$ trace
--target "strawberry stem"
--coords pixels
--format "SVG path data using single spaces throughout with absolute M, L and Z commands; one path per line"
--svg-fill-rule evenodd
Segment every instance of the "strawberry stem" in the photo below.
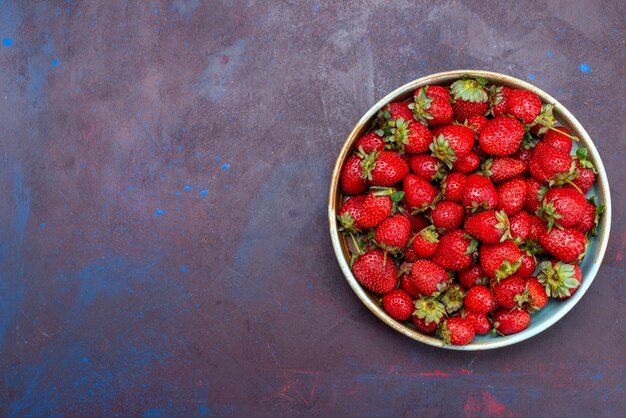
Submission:
M 583 191 L 573 182 L 571 180 L 567 180 L 566 183 L 567 183 L 573 187 L 582 194 L 584 195 Z
M 553 130 L 573 140 L 578 142 L 578 138 L 575 136 L 570 135 L 563 131 L 553 127 L 549 127 L 548 129 Z
M 362 255 L 362 253 L 358 244 L 355 238 L 353 233 L 351 233 L 349 234 L 355 246 L 356 250 L 359 255 Z

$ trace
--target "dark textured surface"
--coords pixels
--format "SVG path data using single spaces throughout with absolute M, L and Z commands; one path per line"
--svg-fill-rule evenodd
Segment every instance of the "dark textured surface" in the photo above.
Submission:
M 626 63 L 626 7 L 619 1 L 489 2 L 348 1 L 344 2 L 188 0 L 142 2 L 50 1 L 5 1 L 0 4 L 1 115 L 0 164 L 0 415 L 267 416 L 418 416 L 427 409 L 430 416 L 620 416 L 626 406 L 623 303 L 626 232 L 624 183 L 626 148 L 624 70 Z M 611 243 L 597 280 L 574 310 L 547 332 L 521 344 L 494 352 L 456 353 L 421 345 L 392 331 L 365 309 L 347 285 L 333 256 L 326 224 L 326 194 L 334 160 L 351 126 L 376 100 L 403 83 L 429 73 L 458 68 L 494 69 L 535 83 L 566 105 L 588 130 L 604 159 L 612 189 L 614 213 Z

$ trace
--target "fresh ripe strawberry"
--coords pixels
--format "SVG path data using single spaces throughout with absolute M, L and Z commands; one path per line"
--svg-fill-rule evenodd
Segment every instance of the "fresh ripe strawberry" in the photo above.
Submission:
M 508 95 L 511 91 L 511 89 L 505 86 L 491 86 L 489 90 L 489 114 L 495 117 L 504 115 L 507 113 L 508 103 Z
M 533 149 L 529 149 L 522 147 L 519 150 L 513 154 L 512 155 L 513 158 L 520 160 L 524 162 L 525 166 L 524 173 L 520 173 L 527 177 L 529 173 L 528 165 L 532 157 L 533 151 Z
M 414 121 L 413 113 L 409 107 L 408 103 L 402 102 L 392 102 L 385 106 L 384 106 L 381 112 L 384 113 L 385 111 L 389 112 L 389 115 L 382 115 L 384 120 L 397 120 L 401 118 L 405 121 Z M 381 117 L 380 112 L 379 114 L 379 120 Z
M 564 227 L 572 227 L 579 223 L 586 201 L 585 196 L 578 191 L 572 188 L 557 188 L 549 189 L 544 196 L 541 207 L 536 213 L 548 221 L 548 229 L 551 229 L 553 225 Z
M 412 232 L 418 232 L 427 227 L 431 224 L 429 220 L 425 218 L 422 214 L 411 214 L 411 212 L 406 204 L 402 204 L 402 210 L 404 214 L 410 221 L 411 227 Z
M 453 111 L 449 98 L 442 98 L 439 89 L 421 88 L 414 92 L 414 102 L 409 105 L 414 114 L 415 119 L 429 126 L 438 126 L 452 123 Z M 435 94 L 430 93 L 435 90 Z
M 550 232 L 540 237 L 539 242 L 544 249 L 554 257 L 567 263 L 575 263 L 583 258 L 586 246 L 586 238 L 584 234 L 577 229 L 571 228 L 553 228 Z
M 448 89 L 444 86 L 427 86 L 426 93 L 427 96 L 432 97 L 439 97 L 448 101 L 450 101 L 450 94 Z M 416 94 L 418 93 L 416 90 Z
M 363 160 L 359 156 L 352 154 L 344 164 L 341 174 L 341 182 L 343 193 L 350 195 L 354 195 L 362 193 L 368 188 L 367 179 L 362 176 L 362 167 L 361 165 Z
M 430 183 L 416 175 L 412 174 L 408 174 L 404 180 L 403 189 L 405 193 L 405 200 L 411 211 L 415 210 L 422 211 L 432 206 L 437 196 L 437 191 Z
M 558 127 L 549 130 L 544 136 L 542 142 L 550 145 L 564 152 L 570 153 L 572 148 L 572 136 L 570 131 L 563 127 Z
M 474 329 L 471 323 L 459 316 L 451 318 L 443 322 L 441 333 L 445 344 L 458 345 L 465 345 L 471 342 L 475 335 Z
M 434 229 L 436 228 L 432 225 L 420 231 L 414 238 L 412 244 L 412 250 L 418 257 L 423 258 L 428 258 L 432 256 L 435 252 L 438 246 L 439 238 L 438 240 L 439 235 Z M 405 256 L 406 259 L 406 253 Z
M 516 275 L 512 275 L 492 284 L 491 289 L 497 305 L 502 308 L 511 309 L 518 306 L 523 293 L 526 289 L 526 280 Z
M 492 311 L 495 306 L 495 300 L 490 290 L 484 286 L 475 286 L 468 290 L 463 300 L 463 304 L 466 310 L 469 311 L 480 314 L 486 314 Z
M 485 79 L 478 77 L 476 79 L 466 78 L 455 81 L 450 88 L 451 95 L 454 102 L 452 106 L 456 120 L 462 123 L 474 115 L 485 115 L 487 111 L 489 98 L 487 92 Z
M 479 135 L 479 143 L 482 149 L 489 154 L 500 156 L 507 156 L 516 152 L 519 148 L 522 142 L 524 135 L 524 126 L 517 120 L 507 116 L 500 116 L 491 120 L 482 130 Z
M 424 124 L 417 122 L 411 122 L 408 126 L 409 131 L 406 136 L 406 142 L 404 145 L 404 152 L 411 154 L 420 154 L 428 151 L 429 147 L 433 140 L 433 136 L 429 129 Z
M 499 308 L 493 315 L 493 325 L 497 332 L 503 335 L 511 335 L 522 331 L 527 328 L 531 320 L 530 315 L 525 309 L 515 309 L 511 310 L 503 308 Z
M 439 178 L 445 173 L 443 165 L 440 161 L 431 155 L 423 154 L 411 156 L 409 162 L 412 171 L 421 178 L 429 182 Z
M 535 256 L 530 253 L 526 251 L 522 251 L 522 258 L 521 265 L 514 274 L 520 277 L 526 279 L 532 276 L 535 270 L 537 265 Z
M 361 216 L 359 222 L 363 229 L 372 228 L 378 225 L 391 215 L 393 203 L 389 196 L 376 196 L 375 193 L 369 193 L 363 202 L 363 205 L 361 209 Z
M 573 295 L 580 285 L 582 280 L 582 273 L 578 265 L 574 264 L 568 264 L 561 261 L 552 260 L 550 261 L 545 261 L 541 263 L 541 271 L 538 276 L 538 281 L 544 286 L 547 296 L 559 299 L 566 299 Z
M 494 244 L 510 237 L 509 230 L 509 219 L 504 211 L 497 212 L 493 210 L 481 212 L 472 216 L 465 221 L 464 229 L 482 243 Z
M 497 186 L 498 204 L 496 208 L 502 210 L 510 216 L 513 216 L 521 210 L 527 201 L 528 186 L 523 177 L 518 177 Z
M 478 263 L 475 263 L 467 269 L 463 270 L 458 273 L 458 279 L 462 286 L 466 289 L 470 289 L 475 286 L 480 285 L 485 285 L 488 283 L 489 279 L 484 273 Z
M 383 151 L 385 144 L 384 139 L 380 136 L 373 132 L 370 132 L 360 137 L 356 142 L 353 148 L 368 154 L 374 151 Z
M 445 202 L 438 202 L 432 210 L 430 214 L 433 224 L 439 232 L 444 233 L 453 231 L 459 228 L 463 221 L 464 213 L 463 207 L 456 203 L 443 201 Z
M 426 320 L 413 315 L 412 320 L 413 324 L 418 331 L 424 334 L 429 335 L 434 334 L 437 329 L 439 324 L 436 322 L 426 322 Z
M 355 233 L 362 229 L 360 221 L 363 205 L 367 195 L 358 195 L 348 198 L 342 205 L 339 211 L 338 219 L 340 223 L 340 230 L 350 233 Z
M 466 155 L 457 159 L 452 166 L 452 170 L 455 171 L 460 172 L 464 174 L 469 174 L 477 170 L 481 163 L 480 159 L 477 155 L 471 152 Z
M 462 192 L 462 204 L 467 208 L 475 212 L 479 210 L 490 210 L 496 208 L 498 201 L 498 196 L 495 187 L 489 179 L 479 174 L 473 174 L 467 177 Z
M 444 293 L 440 299 L 444 306 L 448 315 L 452 315 L 463 307 L 463 299 L 465 295 L 465 291 L 461 285 L 457 283 L 452 283 L 449 287 Z
M 473 116 L 472 116 L 467 119 L 467 123 L 468 127 L 472 128 L 478 134 L 485 127 L 488 122 L 487 118 L 481 115 L 475 115 Z
M 540 238 L 548 233 L 547 223 L 544 219 L 540 218 L 535 215 L 529 214 L 529 231 L 528 238 L 536 242 L 539 242 Z
M 444 291 L 449 287 L 450 278 L 447 272 L 441 267 L 429 260 L 418 260 L 412 265 L 411 276 L 415 289 L 421 294 L 427 296 L 431 296 L 435 293 Z
M 530 213 L 536 213 L 540 206 L 544 195 L 547 190 L 547 187 L 543 186 L 541 182 L 533 177 L 526 178 L 527 191 L 524 205 L 524 209 Z
M 539 279 L 533 277 L 526 280 L 525 285 L 525 291 L 518 300 L 518 305 L 532 313 L 536 312 L 545 306 L 549 299 L 543 285 L 537 280 Z
M 448 201 L 459 203 L 462 201 L 462 191 L 465 184 L 466 178 L 464 174 L 456 172 L 449 172 L 446 176 L 441 183 L 442 190 L 443 200 Z
M 385 311 L 394 319 L 398 321 L 403 321 L 407 320 L 411 317 L 415 307 L 414 306 L 412 298 L 405 291 L 398 289 L 395 290 L 382 296 L 382 304 Z
M 464 270 L 470 267 L 473 261 L 473 256 L 476 251 L 478 243 L 467 234 L 465 230 L 459 229 L 439 237 L 441 238 L 437 249 L 431 260 L 447 270 L 456 271 Z
M 507 97 L 507 113 L 521 120 L 525 124 L 531 124 L 541 112 L 542 104 L 540 98 L 533 92 L 525 90 L 512 90 Z
M 424 258 L 420 256 L 414 251 L 412 246 L 409 246 L 405 249 L 404 254 L 404 258 L 406 262 L 412 263 L 419 259 L 420 258 Z
M 471 324 L 475 331 L 476 335 L 484 335 L 488 333 L 491 329 L 491 324 L 487 316 L 488 315 L 475 313 L 470 311 L 465 311 L 464 318 Z
M 498 157 L 486 160 L 481 167 L 482 173 L 494 183 L 500 183 L 514 178 L 524 173 L 527 167 L 527 164 L 521 160 L 509 157 Z
M 530 216 L 526 211 L 521 210 L 516 214 L 509 218 L 510 224 L 510 232 L 511 238 L 519 242 L 523 242 L 528 238 L 530 230 Z
M 579 148 L 576 152 L 575 158 L 574 156 L 576 177 L 572 181 L 585 195 L 593 186 L 595 182 L 596 174 L 595 168 L 591 162 L 587 160 L 587 150 L 584 148 Z
M 533 121 L 530 127 L 530 134 L 540 137 L 544 136 L 546 132 L 547 132 L 553 128 L 555 121 L 553 113 L 554 105 L 552 104 L 542 104 L 541 109 L 539 114 Z
M 507 240 L 503 242 L 495 244 L 484 244 L 479 247 L 479 259 L 482 270 L 489 278 L 500 280 L 513 274 L 519 267 L 521 263 L 521 252 L 512 240 Z
M 475 139 L 473 130 L 464 125 L 446 125 L 433 129 L 434 140 L 430 146 L 433 155 L 439 159 L 449 167 L 458 159 L 470 153 L 474 145 Z
M 375 152 L 368 154 L 362 154 L 363 160 L 362 164 L 363 174 L 371 184 L 378 186 L 391 186 L 403 180 L 409 172 L 409 166 L 399 154 L 391 151 L 383 151 L 379 153 Z
M 532 157 L 529 164 L 530 174 L 542 183 L 554 182 L 555 185 L 560 185 L 576 176 L 572 169 L 572 158 L 568 153 L 543 142 L 539 142 L 534 148 Z
M 591 232 L 595 237 L 600 214 L 603 212 L 604 207 L 596 207 L 594 198 L 592 198 L 585 202 L 579 223 L 576 226 L 576 228 L 585 234 Z
M 397 269 L 394 261 L 385 257 L 383 251 L 379 249 L 373 249 L 368 251 L 364 254 L 357 258 L 352 267 L 352 272 L 359 283 L 372 292 L 380 294 L 388 293 L 395 289 L 397 282 Z
M 432 334 L 437 328 L 442 321 L 446 313 L 444 305 L 437 299 L 430 297 L 421 296 L 414 301 L 415 310 L 413 313 L 413 322 L 418 330 L 427 334 Z
M 375 236 L 375 240 L 383 250 L 393 253 L 403 250 L 406 246 L 410 238 L 411 230 L 411 226 L 409 221 L 403 214 L 397 214 L 384 220 L 376 229 Z
M 414 299 L 418 298 L 420 296 L 412 281 L 410 273 L 411 273 L 412 263 L 407 262 L 405 261 L 400 267 L 398 271 L 400 276 L 399 280 L 400 282 L 399 288 L 403 290 L 408 294 Z

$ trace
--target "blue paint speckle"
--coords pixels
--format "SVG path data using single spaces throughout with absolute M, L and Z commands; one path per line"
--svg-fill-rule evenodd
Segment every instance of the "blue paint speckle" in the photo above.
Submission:
M 183 151 L 184 147 L 182 146 L 178 146 L 175 148 L 179 151 Z
M 83 360 L 84 363 L 88 363 L 89 361 L 90 360 L 86 357 L 84 357 Z
M 595 378 L 593 379 L 597 381 L 601 378 L 600 377 L 599 373 L 595 373 L 593 378 Z
M 580 71 L 584 73 L 589 73 L 591 69 L 590 68 L 588 64 L 584 63 L 581 63 L 579 67 Z
M 39 227 L 40 225 L 40 228 L 43 228 L 41 229 L 45 228 L 45 223 L 40 223 Z
M 308 283 L 307 287 L 309 288 L 307 289 L 313 289 L 313 284 L 312 283 Z
M 209 192 L 206 188 L 204 191 L 203 189 L 200 193 L 200 196 L 204 196 L 208 195 Z
M 158 13 L 158 9 L 155 8 L 153 11 L 155 14 Z
M 130 185 L 129 187 L 128 185 L 128 190 L 131 191 L 132 191 L 136 190 L 136 187 L 132 185 Z
M 218 155 L 216 155 L 215 158 L 216 161 L 219 161 L 220 160 L 220 156 Z
M 536 75 L 532 73 L 530 74 L 528 75 L 530 76 L 528 76 L 530 80 L 534 80 L 536 79 Z
M 184 186 L 183 190 L 186 191 L 190 191 L 191 189 L 191 187 L 189 186 Z
M 230 168 L 231 166 L 230 164 L 226 163 L 224 163 L 223 165 L 222 163 L 221 170 L 226 170 Z
M 53 67 L 54 66 L 58 66 L 59 65 L 59 61 L 58 59 L 54 59 L 52 62 Z
M 553 56 L 553 52 L 549 51 L 548 50 L 547 55 L 548 58 L 552 58 Z
M 187 268 L 184 266 L 181 267 L 181 272 L 183 272 L 183 273 L 187 271 Z
M 181 195 L 181 193 L 180 192 L 176 192 L 175 195 L 176 197 L 180 197 Z
M 11 38 L 7 37 L 8 38 L 4 38 L 2 42 L 5 47 L 9 47 L 13 45 L 13 40 Z
M 160 216 L 166 213 L 166 211 L 161 209 L 156 209 L 155 212 L 156 216 Z

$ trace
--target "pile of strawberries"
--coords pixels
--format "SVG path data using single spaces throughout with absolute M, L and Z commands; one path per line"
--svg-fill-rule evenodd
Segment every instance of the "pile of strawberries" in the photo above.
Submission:
M 544 104 L 534 92 L 487 84 L 484 78 L 461 77 L 448 87 L 435 85 L 419 88 L 409 102 L 389 102 L 378 114 L 375 128 L 356 141 L 353 153 L 342 167 L 341 184 L 345 199 L 338 216 L 340 230 L 346 235 L 352 252 L 351 269 L 360 284 L 381 297 L 380 302 L 387 313 L 397 321 L 411 321 L 415 328 L 425 334 L 439 333 L 445 344 L 465 345 L 477 334 L 496 333 L 502 335 L 517 333 L 528 327 L 533 313 L 543 308 L 550 298 L 561 300 L 570 297 L 581 284 L 582 276 L 578 265 L 584 256 L 590 234 L 594 235 L 603 208 L 585 196 L 595 182 L 596 172 L 582 147 L 572 156 L 573 135 L 565 128 L 556 126 L 552 104 Z

